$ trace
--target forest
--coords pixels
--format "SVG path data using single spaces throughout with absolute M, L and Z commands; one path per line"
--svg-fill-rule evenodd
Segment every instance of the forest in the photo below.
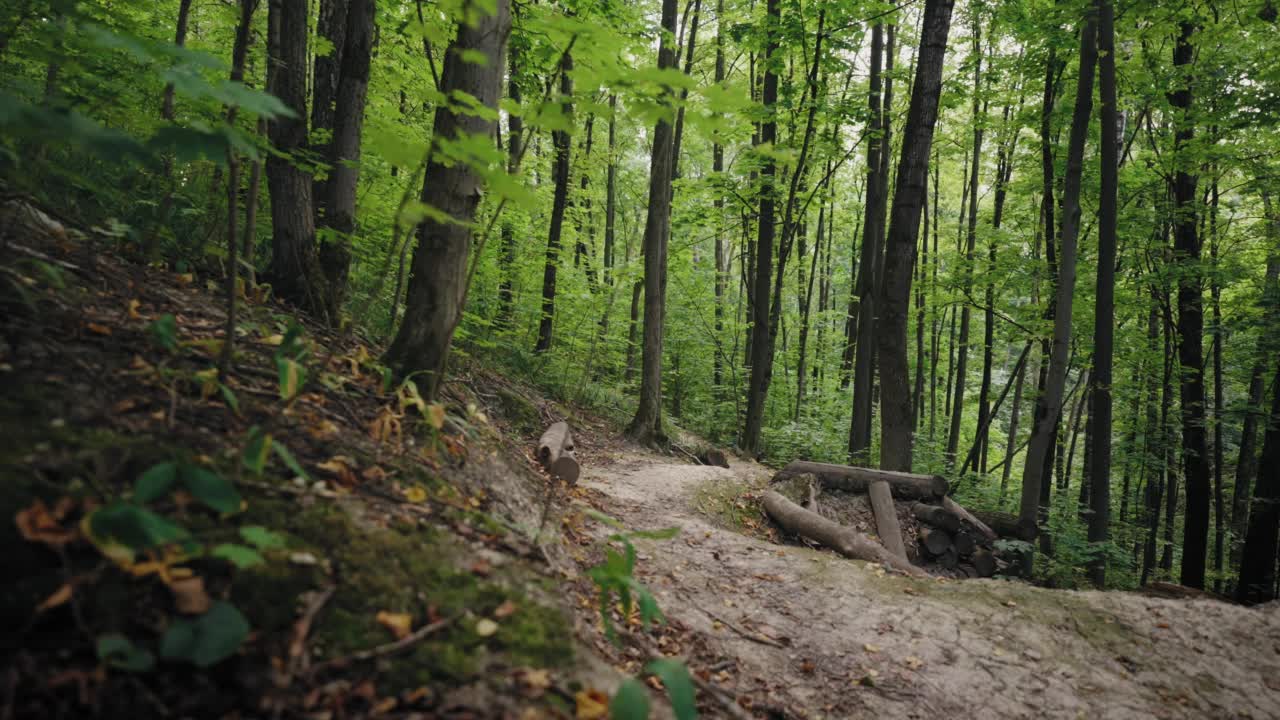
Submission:
M 388 383 L 403 381 L 400 407 L 440 408 L 457 377 L 492 371 L 618 423 L 631 443 L 673 454 L 687 433 L 775 469 L 798 459 L 944 477 L 963 504 L 1036 530 L 1010 546 L 1023 577 L 1042 587 L 1126 590 L 1168 582 L 1252 606 L 1280 597 L 1280 74 L 1276 0 L 1159 3 L 1148 0 L 833 0 L 164 0 L 142 3 L 11 0 L 0 12 L 0 199 L 33 204 L 67 225 L 91 229 L 93 253 L 203 284 L 220 299 L 200 400 L 235 405 L 260 304 L 276 302 L 323 331 L 309 353 L 327 363 L 357 338 Z M 324 381 L 302 357 L 276 351 L 283 399 Z M 6 268 L 0 279 L 5 314 L 27 317 L 31 270 Z M 6 369 L 23 345 L 14 331 L 1 357 Z

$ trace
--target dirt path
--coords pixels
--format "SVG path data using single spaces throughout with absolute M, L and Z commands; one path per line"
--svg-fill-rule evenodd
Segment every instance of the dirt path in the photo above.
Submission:
M 665 613 L 700 635 L 699 642 L 729 660 L 719 663 L 711 682 L 761 708 L 801 717 L 939 718 L 964 716 L 1014 718 L 1280 718 L 1280 609 L 1254 610 L 1206 600 L 1167 600 L 1126 593 L 1051 591 L 999 580 L 914 580 L 888 574 L 874 566 L 799 547 L 778 545 L 718 527 L 692 507 L 695 493 L 701 485 L 759 477 L 765 469 L 741 462 L 730 470 L 672 462 L 670 458 L 625 451 L 608 466 L 586 467 L 581 484 L 603 494 L 606 508 L 634 529 L 679 525 L 682 534 L 671 542 L 642 544 L 639 576 L 657 595 Z

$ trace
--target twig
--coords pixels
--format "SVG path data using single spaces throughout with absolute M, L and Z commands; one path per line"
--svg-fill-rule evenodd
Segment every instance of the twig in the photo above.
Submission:
M 306 652 L 306 640 L 314 620 L 324 606 L 337 590 L 337 584 L 331 584 L 316 596 L 312 600 L 294 626 L 289 647 L 289 678 L 305 670 L 309 662 L 309 656 Z
M 330 669 L 342 668 L 356 662 L 364 662 L 386 656 L 408 648 L 452 623 L 460 615 L 455 615 L 448 618 L 442 619 L 424 626 L 401 639 L 363 651 L 357 652 L 345 657 L 333 659 L 317 665 L 310 669 L 310 674 L 315 675 Z
M 703 610 L 704 614 L 716 621 L 724 625 L 742 637 L 749 640 L 763 644 L 779 648 L 784 648 L 788 646 L 762 633 L 743 630 L 732 623 L 708 611 Z
M 700 465 L 704 464 L 700 458 L 686 450 L 676 443 L 672 442 L 670 446 L 684 454 L 690 458 L 696 463 Z

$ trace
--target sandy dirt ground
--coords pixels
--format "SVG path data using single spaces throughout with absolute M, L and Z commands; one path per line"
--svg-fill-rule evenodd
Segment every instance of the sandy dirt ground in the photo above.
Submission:
M 699 642 L 727 659 L 710 681 L 762 715 L 821 718 L 1280 718 L 1280 608 L 1246 609 L 1212 600 L 1168 600 L 1131 593 L 1046 590 L 1004 580 L 910 579 L 824 551 L 778 544 L 727 529 L 694 508 L 700 486 L 763 479 L 769 471 L 755 464 L 735 461 L 733 469 L 699 466 L 633 450 L 618 450 L 604 463 L 588 463 L 579 484 L 596 493 L 604 508 L 633 529 L 679 526 L 681 533 L 674 541 L 640 543 L 639 579 L 653 589 L 667 616 L 697 634 Z

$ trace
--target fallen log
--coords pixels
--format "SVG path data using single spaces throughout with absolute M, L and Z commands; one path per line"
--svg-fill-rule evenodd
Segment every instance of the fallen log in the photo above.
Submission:
M 1010 513 L 994 511 L 975 511 L 973 514 L 988 526 L 1000 537 L 1017 539 L 1029 542 L 1035 539 L 1038 533 L 1038 529 L 1034 521 L 1022 519 Z
M 942 555 L 949 549 L 953 547 L 952 537 L 945 531 L 935 528 L 921 528 L 919 535 L 919 540 L 921 545 L 929 555 L 937 557 Z
M 876 524 L 877 532 L 885 548 L 899 557 L 906 558 L 906 553 L 896 509 L 889 484 L 883 481 L 876 481 L 869 486 L 868 493 Z
M 832 549 L 846 557 L 880 563 L 914 576 L 923 576 L 924 572 L 900 556 L 895 555 L 865 535 L 849 527 L 843 526 L 802 508 L 775 491 L 765 491 L 762 500 L 764 508 L 769 517 L 786 531 L 815 541 Z
M 966 531 L 959 531 L 953 535 L 953 541 L 957 551 L 962 557 L 967 557 L 976 551 L 976 542 L 972 534 Z
M 788 479 L 797 475 L 809 473 L 818 477 L 826 488 L 865 494 L 872 482 L 883 481 L 889 484 L 893 497 L 912 500 L 930 500 L 945 496 L 949 488 L 947 481 L 940 476 L 916 474 L 805 461 L 793 461 L 774 475 L 773 482 Z
M 951 546 L 943 553 L 936 558 L 936 562 L 942 567 L 948 569 L 954 569 L 958 567 L 959 561 L 959 557 L 954 546 Z
M 998 536 L 988 525 L 978 518 L 965 508 L 949 497 L 945 497 L 942 501 L 942 506 L 946 509 L 960 517 L 960 519 L 980 536 L 989 542 L 995 540 Z
M 541 436 L 537 456 L 539 461 L 549 473 L 572 484 L 576 483 L 580 473 L 580 467 L 577 460 L 571 433 L 567 422 L 561 421 L 551 425 Z
M 971 559 L 972 564 L 979 576 L 984 578 L 993 576 L 996 572 L 997 566 L 996 558 L 990 551 L 983 549 L 976 550 Z
M 924 523 L 952 533 L 959 531 L 961 527 L 960 517 L 954 513 L 940 506 L 917 502 L 911 506 L 912 515 Z

